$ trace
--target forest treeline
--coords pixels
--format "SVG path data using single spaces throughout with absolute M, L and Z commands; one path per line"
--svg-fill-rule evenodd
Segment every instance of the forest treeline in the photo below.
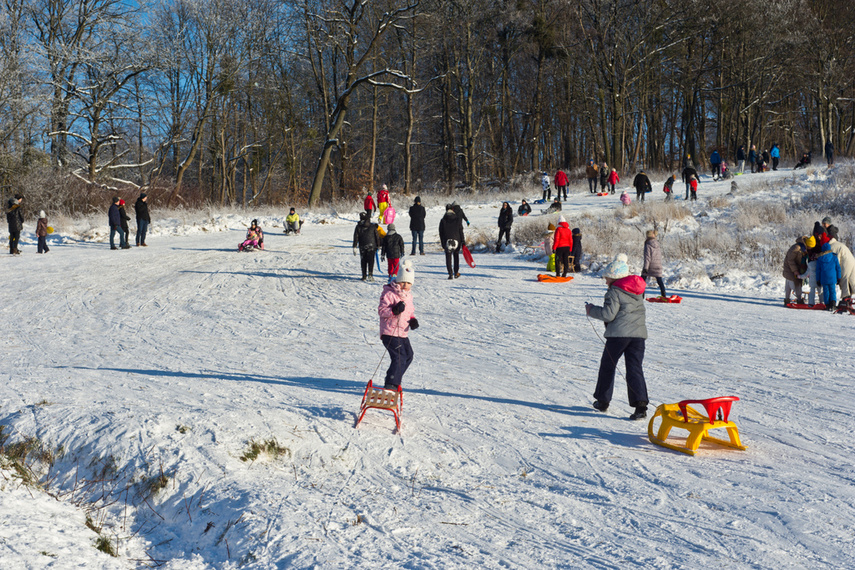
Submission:
M 325 0 L 2 0 L 0 27 L 0 182 L 4 195 L 20 191 L 37 196 L 40 204 L 73 212 L 100 206 L 114 193 L 147 191 L 156 201 L 172 205 L 318 203 L 358 196 L 382 182 L 405 193 L 493 187 L 529 172 L 575 168 L 593 159 L 625 172 L 642 168 L 675 170 L 687 154 L 702 165 L 714 148 L 731 161 L 739 145 L 762 149 L 778 143 L 784 163 L 808 150 L 818 154 L 830 139 L 841 156 L 852 156 L 855 131 L 855 2 L 848 0 Z

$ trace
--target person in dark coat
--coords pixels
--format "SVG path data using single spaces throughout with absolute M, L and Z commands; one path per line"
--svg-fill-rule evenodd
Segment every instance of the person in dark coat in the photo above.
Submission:
M 141 193 L 134 205 L 136 219 L 137 229 L 135 238 L 135 242 L 137 247 L 141 246 L 145 247 L 147 246 L 145 242 L 148 228 L 151 222 L 149 207 L 147 201 L 147 193 Z
M 373 274 L 375 259 L 375 252 L 380 246 L 380 237 L 378 231 L 378 225 L 371 222 L 371 213 L 364 211 L 360 213 L 360 221 L 358 222 L 354 231 L 353 242 L 353 255 L 359 253 L 362 273 L 362 281 L 374 282 Z
M 130 218 L 127 214 L 125 208 L 125 201 L 121 198 L 118 205 L 119 209 L 120 219 L 120 225 L 122 230 L 124 234 L 124 238 L 121 243 L 120 247 L 123 249 L 129 249 L 130 247 L 128 242 L 129 236 L 129 224 Z
M 684 168 L 681 174 L 682 179 L 685 184 L 686 188 L 686 194 L 685 198 L 687 201 L 690 197 L 691 186 L 691 182 L 693 178 L 698 178 L 698 174 L 695 168 L 691 166 L 687 166 L 689 167 Z
M 513 212 L 509 202 L 503 202 L 498 218 L 499 236 L 497 241 L 496 252 L 498 254 L 501 250 L 501 244 L 502 236 L 504 235 L 506 239 L 506 245 L 510 245 L 510 233 L 513 222 Z
M 622 355 L 625 361 L 629 404 L 635 408 L 630 420 L 645 419 L 649 400 L 643 370 L 643 361 L 645 349 L 645 341 L 648 336 L 644 303 L 645 282 L 641 277 L 629 274 L 625 255 L 621 254 L 602 272 L 608 287 L 602 307 L 586 303 L 585 308 L 588 316 L 605 322 L 605 346 L 601 359 L 593 406 L 598 411 L 606 411 L 612 398 L 615 373 L 618 361 Z
M 641 277 L 646 280 L 649 277 L 654 277 L 660 289 L 661 297 L 666 298 L 666 292 L 663 279 L 663 267 L 661 250 L 660 245 L 657 239 L 658 235 L 655 229 L 646 231 L 646 240 L 644 246 L 643 267 Z
M 526 216 L 530 214 L 531 212 L 531 207 L 524 198 L 521 202 L 521 204 L 518 209 L 518 215 L 522 216 Z
M 709 160 L 713 179 L 716 180 L 720 177 L 721 173 L 721 165 L 722 159 L 717 149 L 716 148 L 710 156 Z
M 600 192 L 606 192 L 607 190 L 610 171 L 608 167 L 607 163 L 604 162 L 600 168 L 599 174 L 600 188 Z
M 558 198 L 555 198 L 554 200 L 547 209 L 545 213 L 547 214 L 551 214 L 556 212 L 560 212 L 562 209 L 562 205 Z
M 833 165 L 834 161 L 834 146 L 830 138 L 826 143 L 824 148 L 826 160 L 829 167 Z
M 771 156 L 768 150 L 764 150 L 762 153 L 763 168 L 764 172 L 768 167 L 771 161 Z
M 749 151 L 748 156 L 748 160 L 750 164 L 751 172 L 754 173 L 755 171 L 756 163 L 758 162 L 759 156 L 756 149 L 756 145 L 751 145 L 751 149 Z
M 459 255 L 464 242 L 464 236 L 461 222 L 454 210 L 452 205 L 448 205 L 445 214 L 441 220 L 439 226 L 439 233 L 441 245 L 445 252 L 447 269 L 449 275 L 449 279 L 459 278 Z
M 452 203 L 452 207 L 458 219 L 460 225 L 462 229 L 464 221 L 466 223 L 467 227 L 471 224 L 463 211 L 461 206 L 455 201 Z
M 387 234 L 382 238 L 381 253 L 381 261 L 386 260 L 387 264 L 389 279 L 389 283 L 393 282 L 400 268 L 400 259 L 404 257 L 405 249 L 405 245 L 403 239 L 396 231 L 395 224 L 391 223 L 387 225 Z
M 572 242 L 571 255 L 573 258 L 573 271 L 577 273 L 581 272 L 581 258 L 583 254 L 582 245 L 582 234 L 580 228 L 572 228 Z
M 646 174 L 642 169 L 636 176 L 633 181 L 633 185 L 636 189 L 637 195 L 637 200 L 644 201 L 645 197 L 645 193 L 650 191 L 652 189 L 650 180 Z
M 424 238 L 426 211 L 424 207 L 421 203 L 421 199 L 417 196 L 414 200 L 414 204 L 409 209 L 410 222 L 409 227 L 412 234 L 412 245 L 411 256 L 416 255 L 416 246 L 418 240 L 419 254 L 425 256 L 423 239 Z
M 22 254 L 18 247 L 21 233 L 23 228 L 23 215 L 21 205 L 24 197 L 20 194 L 17 194 L 8 200 L 6 214 L 9 233 L 9 239 L 10 255 Z
M 746 157 L 745 149 L 744 145 L 740 145 L 737 151 L 736 157 L 740 174 L 744 173 L 744 168 Z
M 119 203 L 120 199 L 118 197 L 114 197 L 111 205 L 108 211 L 108 221 L 110 228 L 110 246 L 111 250 L 115 250 L 119 249 L 115 244 L 115 236 L 118 232 L 121 246 L 125 243 L 125 237 L 121 225 L 122 220 L 119 210 Z
M 38 239 L 37 254 L 46 253 L 50 251 L 47 245 L 46 238 L 48 231 L 48 220 L 44 211 L 40 211 L 38 221 L 37 219 L 36 235 Z
M 666 195 L 665 197 L 665 201 L 669 201 L 672 199 L 673 189 L 673 185 L 676 179 L 675 175 L 671 175 L 664 183 L 663 190 Z

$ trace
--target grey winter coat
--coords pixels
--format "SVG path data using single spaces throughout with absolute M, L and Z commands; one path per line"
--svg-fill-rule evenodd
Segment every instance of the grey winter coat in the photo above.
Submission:
M 643 295 L 647 285 L 640 276 L 631 275 L 613 282 L 606 292 L 603 306 L 590 306 L 589 316 L 606 322 L 605 338 L 639 338 L 646 339 L 648 335 L 646 327 L 646 315 Z
M 644 247 L 644 258 L 642 275 L 653 277 L 663 277 L 662 261 L 662 257 L 660 245 L 656 238 L 646 239 Z

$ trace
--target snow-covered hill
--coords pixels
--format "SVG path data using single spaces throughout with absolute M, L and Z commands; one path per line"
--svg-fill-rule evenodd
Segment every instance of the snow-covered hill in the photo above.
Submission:
M 428 212 L 428 255 L 416 257 L 415 309 L 422 327 L 411 335 L 416 360 L 404 378 L 403 430 L 395 434 L 391 415 L 371 410 L 357 430 L 352 427 L 366 381 L 388 365 L 376 329 L 380 283 L 363 283 L 350 247 L 357 213 L 326 218 L 310 215 L 300 237 L 285 236 L 268 227 L 265 252 L 238 254 L 235 250 L 250 216 L 195 223 L 217 231 L 165 231 L 166 221 L 144 247 L 121 252 L 81 235 L 58 237 L 49 254 L 39 256 L 25 243 L 23 256 L 1 258 L 0 326 L 8 335 L 0 347 L 0 421 L 9 443 L 31 437 L 56 454 L 44 492 L 25 487 L 9 468 L 0 481 L 0 558 L 3 568 L 127 568 L 163 563 L 165 568 L 701 568 L 849 567 L 855 564 L 855 514 L 853 317 L 782 308 L 783 279 L 771 274 L 762 288 L 700 286 L 668 290 L 684 297 L 683 305 L 649 305 L 645 371 L 653 404 L 728 394 L 741 397 L 732 412 L 748 451 L 703 446 L 695 458 L 653 446 L 647 439 L 647 422 L 629 422 L 621 376 L 608 414 L 590 408 L 602 344 L 602 324 L 586 319 L 583 304 L 600 301 L 606 287 L 597 275 L 581 274 L 570 284 L 537 283 L 543 264 L 519 253 L 476 253 L 477 267 L 449 282 L 435 236 L 441 209 Z M 618 205 L 616 197 L 596 198 L 572 195 L 567 211 L 605 214 Z M 463 204 L 474 228 L 494 228 L 499 204 Z M 117 559 L 95 549 L 96 533 L 85 526 L 86 515 L 117 550 Z M 268 443 L 278 452 L 244 461 L 251 442 Z M 729 183 L 705 184 L 709 196 L 725 194 Z M 808 191 L 811 185 L 801 179 L 789 192 Z M 410 245 L 405 215 L 397 221 Z

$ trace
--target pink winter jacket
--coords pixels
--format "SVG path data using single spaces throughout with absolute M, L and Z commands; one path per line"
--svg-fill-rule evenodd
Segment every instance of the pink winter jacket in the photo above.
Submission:
M 380 336 L 385 335 L 404 338 L 408 337 L 409 327 L 409 320 L 414 317 L 414 310 L 413 299 L 411 291 L 404 291 L 398 288 L 397 283 L 384 285 L 382 292 L 378 308 L 378 312 L 380 319 Z M 399 315 L 393 315 L 392 309 L 399 301 L 403 301 L 405 304 L 405 310 Z
M 388 206 L 383 213 L 383 223 L 387 225 L 393 223 L 395 218 L 396 212 L 392 206 Z

